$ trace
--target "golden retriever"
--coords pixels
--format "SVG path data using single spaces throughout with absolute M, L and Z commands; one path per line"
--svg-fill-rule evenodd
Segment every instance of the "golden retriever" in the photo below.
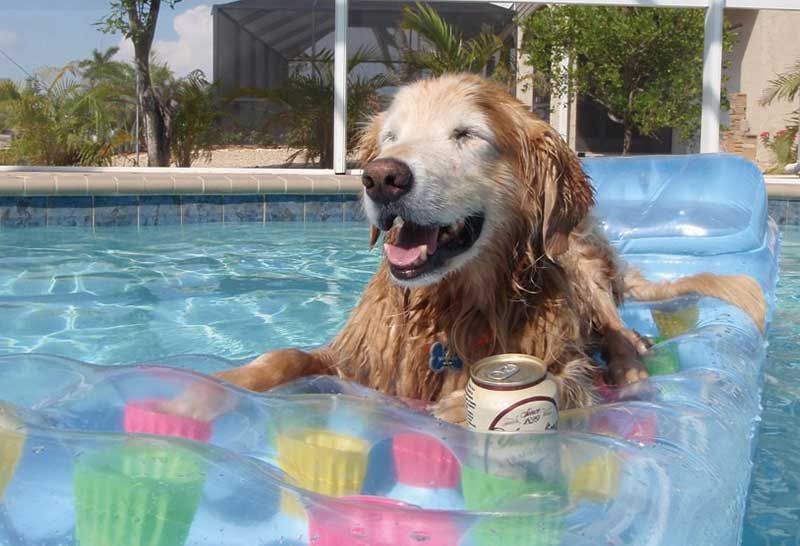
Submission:
M 722 298 L 741 306 L 763 329 L 765 304 L 759 285 L 749 277 L 701 274 L 669 283 L 651 283 L 622 264 L 592 217 L 593 189 L 577 158 L 555 130 L 498 86 L 474 75 L 449 75 L 410 84 L 399 91 L 387 111 L 374 118 L 362 135 L 363 205 L 372 229 L 372 245 L 385 232 L 384 259 L 343 329 L 327 346 L 309 353 L 291 349 L 267 353 L 246 366 L 220 373 L 218 377 L 258 392 L 310 374 L 335 374 L 390 394 L 434 402 L 437 415 L 452 421 L 463 420 L 463 393 L 470 365 L 483 357 L 504 352 L 526 353 L 541 358 L 558 384 L 562 409 L 593 403 L 596 363 L 588 356 L 597 349 L 604 352 L 612 379 L 619 383 L 636 381 L 647 376 L 637 355 L 646 349 L 638 336 L 624 327 L 616 310 L 625 295 L 650 301 L 696 292 Z M 438 344 L 464 365 L 431 367 L 431 347 Z

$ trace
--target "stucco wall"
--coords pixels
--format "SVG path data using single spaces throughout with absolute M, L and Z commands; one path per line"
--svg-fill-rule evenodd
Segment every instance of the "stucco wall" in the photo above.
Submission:
M 747 95 L 747 116 L 749 135 L 756 136 L 765 131 L 774 132 L 786 126 L 787 120 L 800 105 L 800 98 L 793 104 L 786 102 L 776 102 L 769 106 L 761 106 L 760 100 L 769 81 L 779 73 L 786 71 L 800 58 L 800 11 L 769 11 L 727 10 L 726 15 L 731 24 L 738 27 L 738 41 L 730 58 L 731 65 L 727 72 L 729 79 L 726 87 L 730 93 L 743 93 Z M 759 141 L 756 152 L 756 159 L 763 164 L 769 164 L 772 160 L 770 152 Z

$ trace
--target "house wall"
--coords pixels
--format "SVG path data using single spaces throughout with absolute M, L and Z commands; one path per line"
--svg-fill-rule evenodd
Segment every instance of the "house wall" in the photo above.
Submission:
M 726 10 L 726 17 L 733 26 L 737 27 L 738 41 L 729 57 L 730 67 L 726 72 L 728 77 L 727 88 L 729 95 L 743 94 L 746 110 L 745 123 L 731 123 L 730 116 L 725 116 L 723 123 L 743 134 L 737 135 L 737 140 L 747 139 L 755 145 L 755 160 L 763 166 L 769 166 L 773 159 L 771 153 L 758 139 L 758 135 L 765 131 L 774 132 L 785 127 L 792 113 L 800 107 L 800 97 L 792 104 L 784 101 L 776 102 L 769 106 L 761 106 L 760 100 L 769 81 L 779 73 L 786 71 L 800 58 L 800 11 Z

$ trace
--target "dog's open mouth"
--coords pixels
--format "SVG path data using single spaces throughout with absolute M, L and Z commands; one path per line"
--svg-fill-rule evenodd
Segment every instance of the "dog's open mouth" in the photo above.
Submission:
M 384 244 L 384 250 L 390 265 L 391 272 L 397 279 L 411 280 L 442 267 L 450 259 L 467 251 L 477 241 L 480 236 L 484 221 L 483 214 L 476 214 L 449 225 L 432 225 L 422 226 L 409 221 L 404 221 L 401 226 L 393 228 L 398 230 L 393 242 Z

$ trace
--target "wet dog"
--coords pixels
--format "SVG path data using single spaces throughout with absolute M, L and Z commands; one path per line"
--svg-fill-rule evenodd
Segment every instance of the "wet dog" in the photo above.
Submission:
M 488 355 L 509 352 L 531 354 L 543 360 L 558 384 L 562 409 L 591 404 L 595 395 L 594 382 L 597 366 L 589 355 L 599 350 L 604 354 L 612 380 L 621 384 L 647 377 L 638 355 L 647 350 L 642 340 L 622 324 L 616 308 L 626 297 L 655 301 L 694 292 L 719 297 L 741 306 L 763 329 L 765 304 L 759 285 L 749 277 L 702 274 L 667 283 L 651 283 L 622 263 L 592 218 L 593 188 L 578 159 L 555 130 L 496 85 L 473 75 L 449 75 L 412 84 L 399 90 L 389 109 L 373 119 L 362 135 L 363 205 L 371 226 L 372 245 L 384 234 L 384 258 L 342 331 L 326 346 L 310 353 L 292 349 L 269 352 L 244 367 L 219 373 L 220 378 L 259 392 L 306 375 L 335 374 L 390 394 L 433 402 L 436 415 L 454 421 L 463 420 L 463 391 L 471 364 Z

